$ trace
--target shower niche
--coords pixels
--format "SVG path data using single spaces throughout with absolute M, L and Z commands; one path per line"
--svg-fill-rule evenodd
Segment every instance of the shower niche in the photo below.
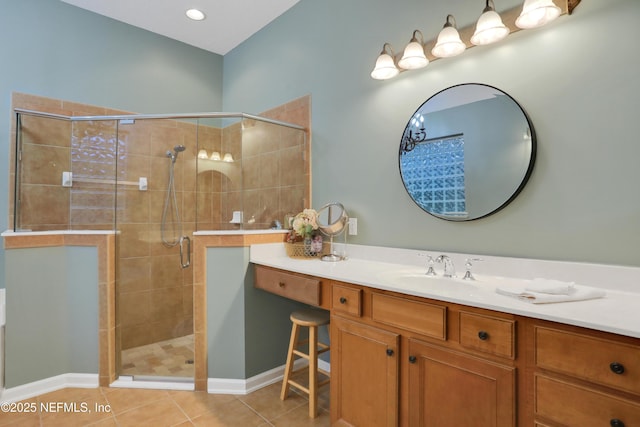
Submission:
M 157 115 L 143 115 L 118 112 L 106 114 L 103 108 L 19 94 L 13 94 L 15 149 L 12 153 L 12 179 L 15 184 L 10 201 L 10 220 L 15 231 L 110 230 L 116 233 L 116 349 L 116 364 L 120 375 L 167 377 L 193 377 L 193 277 L 190 239 L 195 231 L 268 229 L 288 213 L 300 211 L 307 206 L 310 192 L 308 125 L 308 98 L 302 98 L 259 115 L 217 113 Z M 140 362 L 129 356 L 149 349 L 151 359 Z M 173 366 L 162 358 L 174 356 L 178 362 Z M 161 350 L 171 355 L 157 356 Z

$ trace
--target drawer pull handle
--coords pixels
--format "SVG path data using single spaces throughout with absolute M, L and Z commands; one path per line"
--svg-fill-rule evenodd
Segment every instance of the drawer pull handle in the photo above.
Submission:
M 416 356 L 409 356 L 409 362 L 413 364 L 416 363 L 417 359 Z
M 342 304 L 346 304 L 347 300 L 345 297 L 340 297 L 339 302 Z
M 393 356 L 394 352 L 394 350 L 392 349 L 388 349 L 387 348 L 386 353 L 389 356 Z
M 613 427 L 623 427 L 625 426 L 624 422 L 618 419 L 611 419 L 610 422 L 610 426 Z
M 610 368 L 612 372 L 619 375 L 624 373 L 625 369 L 623 365 L 617 362 L 613 362 L 610 364 Z
M 285 282 L 281 281 L 278 283 L 279 288 L 280 287 L 281 288 L 285 287 Z
M 488 339 L 489 337 L 489 333 L 481 330 L 481 331 L 478 332 L 478 337 L 479 339 L 484 341 Z

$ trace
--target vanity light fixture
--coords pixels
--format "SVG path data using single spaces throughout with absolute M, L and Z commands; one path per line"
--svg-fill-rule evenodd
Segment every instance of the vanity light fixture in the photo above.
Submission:
M 205 19 L 206 17 L 205 13 L 198 9 L 192 8 L 193 9 L 189 9 L 185 12 L 186 16 L 192 20 L 197 21 L 201 21 Z
M 485 45 L 497 42 L 505 38 L 509 34 L 510 30 L 504 24 L 501 17 L 495 10 L 493 0 L 486 0 L 486 6 L 477 22 L 475 31 L 470 41 L 475 45 Z
M 496 12 L 493 0 L 485 0 L 486 6 L 476 25 L 470 25 L 458 30 L 453 15 L 447 15 L 446 23 L 436 39 L 424 42 L 422 31 L 414 30 L 411 40 L 404 50 L 402 55 L 395 56 L 392 46 L 388 43 L 384 43 L 383 48 L 377 59 L 373 70 L 370 75 L 373 79 L 380 80 L 390 79 L 402 72 L 425 67 L 428 63 L 441 58 L 451 57 L 463 53 L 466 48 L 494 43 L 521 29 L 529 29 L 541 27 L 563 14 L 571 14 L 582 0 L 524 0 L 523 5 L 514 7 L 499 14 Z
M 197 156 L 198 159 L 206 160 L 219 161 L 230 163 L 234 162 L 234 159 L 231 153 L 226 153 L 222 157 L 219 151 L 213 151 L 210 157 L 205 149 L 200 149 Z
M 531 29 L 540 27 L 556 19 L 561 13 L 561 9 L 554 4 L 552 0 L 525 0 L 522 11 L 519 17 L 516 19 L 515 24 L 518 28 L 525 29 Z
M 466 49 L 466 45 L 462 41 L 456 26 L 455 18 L 451 15 L 447 15 L 446 22 L 439 34 L 437 39 L 437 43 L 431 51 L 434 56 L 439 58 L 452 57 L 461 54 Z
M 398 62 L 399 67 L 407 70 L 423 68 L 428 65 L 429 61 L 426 57 L 424 50 L 424 41 L 422 33 L 418 30 L 415 30 L 409 43 L 405 48 L 403 56 Z M 419 41 L 417 40 L 419 35 Z
M 399 74 L 399 71 L 395 64 L 394 55 L 393 51 L 389 43 L 385 43 L 381 52 L 379 56 L 376 61 L 374 69 L 371 73 L 371 77 L 377 80 L 384 80 L 392 78 Z

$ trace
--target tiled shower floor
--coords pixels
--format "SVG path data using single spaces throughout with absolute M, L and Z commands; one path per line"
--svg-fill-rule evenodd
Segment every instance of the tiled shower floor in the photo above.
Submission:
M 194 353 L 194 335 L 187 335 L 189 336 L 180 337 L 169 340 L 129 349 L 122 351 L 122 362 L 121 375 L 142 376 L 177 377 L 187 377 L 192 379 L 194 376 L 194 367 L 193 363 Z

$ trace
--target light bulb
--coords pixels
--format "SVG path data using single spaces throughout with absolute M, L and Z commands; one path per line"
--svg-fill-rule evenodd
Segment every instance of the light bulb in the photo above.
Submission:
M 515 22 L 516 26 L 523 29 L 530 29 L 543 26 L 557 18 L 561 13 L 561 9 L 554 4 L 552 0 L 525 0 L 522 12 Z
M 185 13 L 187 17 L 195 21 L 200 21 L 205 19 L 206 15 L 201 11 L 197 9 L 188 9 Z
M 510 30 L 504 25 L 500 16 L 494 9 L 492 0 L 488 0 L 487 5 L 477 22 L 476 29 L 471 39 L 471 43 L 475 45 L 485 45 L 494 43 L 504 38 L 509 34 Z
M 403 55 L 397 65 L 406 70 L 423 68 L 430 62 L 426 57 L 424 50 L 422 33 L 418 30 L 415 30 L 409 43 L 405 48 Z M 417 37 L 417 36 L 420 36 L 420 42 Z
M 381 53 L 377 59 L 374 69 L 371 73 L 371 77 L 377 80 L 384 80 L 392 78 L 399 74 L 399 71 L 395 64 L 393 57 L 393 53 L 388 43 L 384 43 L 383 49 Z M 391 54 L 385 52 L 388 46 Z
M 434 56 L 442 58 L 455 56 L 461 54 L 466 49 L 466 45 L 461 40 L 458 32 L 455 26 L 455 20 L 452 15 L 447 15 L 447 21 L 437 37 L 437 42 L 431 52 Z

